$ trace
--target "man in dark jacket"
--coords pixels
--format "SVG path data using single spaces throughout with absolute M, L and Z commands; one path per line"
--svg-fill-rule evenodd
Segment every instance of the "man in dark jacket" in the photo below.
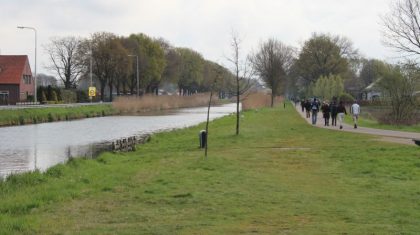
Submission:
M 331 118 L 332 126 L 336 126 L 337 118 L 337 114 L 338 114 L 337 110 L 338 106 L 336 100 L 333 100 L 331 104 L 330 103 L 330 108 Z
M 305 99 L 302 99 L 300 102 L 302 112 L 304 112 L 305 106 Z
M 309 99 L 308 98 L 305 102 L 305 108 L 306 114 L 306 118 L 310 118 L 311 103 Z
M 319 103 L 317 99 L 315 98 L 314 98 L 312 103 L 311 104 L 312 120 L 312 124 L 315 125 L 317 121 L 317 116 L 319 109 Z
M 324 126 L 329 126 L 330 112 L 330 108 L 327 102 L 325 101 L 324 101 L 321 107 L 321 110 L 323 114 L 324 122 Z

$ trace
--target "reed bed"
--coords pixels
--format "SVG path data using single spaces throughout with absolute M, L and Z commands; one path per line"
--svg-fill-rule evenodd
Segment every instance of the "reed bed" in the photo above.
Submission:
M 156 111 L 172 109 L 192 107 L 204 106 L 208 105 L 209 97 L 209 93 L 202 93 L 189 96 L 176 96 L 161 95 L 163 96 L 147 95 L 141 96 L 140 98 L 134 97 L 118 97 L 113 103 L 113 108 L 117 109 L 121 113 L 134 113 Z M 217 97 L 213 96 L 213 104 L 220 103 Z
M 271 94 L 267 93 L 257 92 L 253 93 L 251 93 L 247 95 L 245 99 L 243 99 L 242 104 L 243 111 L 244 110 L 256 109 L 266 107 L 270 107 L 271 103 Z M 275 97 L 275 99 L 274 103 L 276 104 L 282 102 L 283 98 L 281 97 Z

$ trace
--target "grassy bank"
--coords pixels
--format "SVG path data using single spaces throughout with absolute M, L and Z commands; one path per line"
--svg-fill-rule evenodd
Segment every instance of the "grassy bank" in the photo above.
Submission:
M 382 124 L 377 121 L 373 116 L 368 113 L 365 112 L 360 116 L 358 122 L 359 126 L 379 129 L 392 130 L 401 131 L 416 132 L 420 132 L 420 124 L 407 126 L 409 125 L 398 125 L 400 126 L 394 125 Z M 352 116 L 350 113 L 345 117 L 345 123 L 353 125 L 353 121 Z M 346 109 L 349 110 L 351 109 Z
M 38 108 L 15 109 L 11 110 L 0 110 L 0 126 L 4 126 L 19 125 L 40 123 L 58 121 L 69 120 L 92 117 L 106 116 L 111 115 L 118 112 L 114 109 L 113 109 L 111 105 L 105 104 L 100 104 L 96 105 L 75 107 L 60 107 Z
M 0 234 L 21 233 L 36 234 L 117 234 L 322 234 L 416 234 L 420 229 L 420 188 L 420 155 L 417 147 L 378 142 L 373 137 L 311 127 L 290 107 L 243 112 L 240 136 L 234 136 L 234 115 L 210 123 L 209 157 L 203 160 L 203 152 L 197 148 L 198 144 L 197 135 L 202 126 L 160 134 L 153 137 L 151 142 L 140 147 L 133 153 L 104 154 L 95 160 L 73 160 L 66 165 L 60 165 L 50 169 L 44 174 L 34 173 L 10 177 L 7 182 L 0 184 Z

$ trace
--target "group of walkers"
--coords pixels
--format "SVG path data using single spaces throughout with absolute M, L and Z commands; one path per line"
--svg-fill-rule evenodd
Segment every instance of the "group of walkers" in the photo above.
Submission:
M 315 125 L 317 121 L 318 112 L 321 111 L 323 115 L 324 121 L 324 126 L 330 126 L 330 118 L 331 120 L 331 126 L 337 126 L 337 116 L 339 123 L 339 128 L 342 129 L 343 127 L 344 116 L 347 115 L 347 112 L 344 104 L 341 100 L 338 104 L 336 98 L 333 98 L 333 101 L 329 103 L 328 101 L 323 101 L 321 105 L 320 101 L 316 98 L 311 99 L 313 100 L 305 99 L 301 100 L 300 104 L 301 106 L 302 112 L 306 112 L 306 118 L 312 118 L 312 124 Z M 353 117 L 354 127 L 356 130 L 357 126 L 358 117 L 360 113 L 360 107 L 358 103 L 354 102 L 351 107 L 350 111 Z

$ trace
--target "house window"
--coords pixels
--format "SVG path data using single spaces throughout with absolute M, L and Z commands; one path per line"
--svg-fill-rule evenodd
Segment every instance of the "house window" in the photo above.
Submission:
M 0 91 L 0 105 L 5 105 L 9 104 L 9 91 Z
M 25 84 L 31 84 L 32 77 L 29 75 L 23 75 L 23 79 Z

